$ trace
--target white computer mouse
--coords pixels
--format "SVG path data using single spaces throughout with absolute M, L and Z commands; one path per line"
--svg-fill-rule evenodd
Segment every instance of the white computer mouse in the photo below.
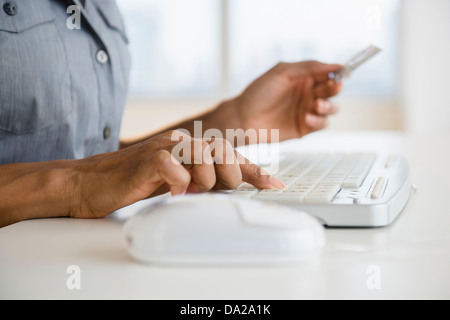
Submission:
M 206 265 L 251 264 L 279 264 L 303 262 L 317 257 L 325 243 L 325 232 L 323 226 L 314 218 L 305 213 L 277 204 L 217 194 L 197 194 L 171 197 L 143 208 L 126 222 L 124 229 L 124 243 L 132 257 L 139 261 L 152 264 Z

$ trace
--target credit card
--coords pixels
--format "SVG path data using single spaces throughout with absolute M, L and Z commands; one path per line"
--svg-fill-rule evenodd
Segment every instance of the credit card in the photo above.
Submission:
M 364 63 L 373 57 L 381 51 L 381 49 L 377 47 L 372 45 L 357 54 L 345 64 L 343 68 L 336 72 L 332 72 L 328 74 L 329 79 L 334 80 L 336 83 L 347 77 L 355 70 Z

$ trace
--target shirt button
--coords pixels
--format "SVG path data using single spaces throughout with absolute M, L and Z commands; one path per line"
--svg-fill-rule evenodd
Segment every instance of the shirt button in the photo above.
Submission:
M 103 138 L 106 140 L 110 138 L 111 134 L 111 128 L 108 126 L 106 126 L 103 131 Z
M 10 1 L 11 2 L 6 2 L 3 6 L 3 8 L 7 15 L 13 16 L 17 14 L 17 6 L 14 2 Z
M 109 57 L 107 53 L 103 50 L 101 48 L 96 54 L 96 58 L 97 62 L 101 64 L 105 64 L 109 61 Z

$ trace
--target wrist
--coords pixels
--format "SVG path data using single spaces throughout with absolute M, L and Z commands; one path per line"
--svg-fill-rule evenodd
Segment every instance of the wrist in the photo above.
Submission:
M 70 212 L 70 207 L 73 202 L 73 193 L 74 177 L 70 168 L 70 164 L 71 160 L 58 161 L 37 163 L 29 163 L 8 165 L 2 168 L 4 172 L 0 180 L 3 184 L 0 194 L 0 226 L 2 226 L 29 219 L 56 217 L 68 217 Z
M 208 121 L 212 124 L 215 124 L 214 128 L 221 130 L 225 135 L 226 129 L 244 129 L 244 123 L 241 112 L 240 104 L 240 100 L 239 95 L 238 97 L 224 101 L 217 106 L 211 113 L 209 116 L 212 121 Z
M 81 162 L 84 160 L 71 160 L 66 162 L 66 166 L 58 169 L 54 169 L 53 175 L 54 177 L 54 187 L 58 188 L 61 198 L 65 200 L 65 205 L 59 209 L 62 212 L 64 212 L 64 216 L 69 217 L 73 217 L 76 209 L 79 205 L 82 196 L 81 189 L 81 184 L 82 172 L 78 169 L 82 167 Z
M 218 129 L 222 132 L 224 138 L 228 140 L 233 147 L 237 147 L 249 144 L 254 144 L 262 142 L 266 143 L 268 137 L 258 135 L 260 134 L 253 125 L 251 120 L 245 112 L 243 96 L 237 96 L 237 97 L 223 102 L 215 109 L 213 116 L 217 119 L 214 123 L 219 123 Z M 261 138 L 266 139 L 265 141 L 260 141 Z
M 33 213 L 39 218 L 56 217 L 69 217 L 74 204 L 77 176 L 73 167 L 77 160 L 64 160 L 62 161 L 57 161 L 48 165 L 50 166 L 37 173 L 35 178 L 36 184 L 42 186 L 40 190 L 36 190 L 41 196 L 35 206 L 37 210 Z

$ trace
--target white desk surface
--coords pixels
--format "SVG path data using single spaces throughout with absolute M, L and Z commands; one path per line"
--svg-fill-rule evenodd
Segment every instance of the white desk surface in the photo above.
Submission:
M 369 132 L 337 133 L 327 131 L 311 135 L 299 141 L 289 141 L 283 147 L 301 150 L 353 151 L 358 150 L 367 151 L 390 150 L 402 153 L 409 161 L 413 180 L 418 188 L 397 220 L 389 227 L 373 229 L 326 229 L 327 244 L 323 253 L 317 260 L 297 266 L 270 267 L 212 268 L 152 267 L 136 263 L 128 255 L 122 244 L 121 230 L 124 221 L 141 203 L 99 220 L 80 220 L 61 218 L 26 221 L 0 229 L 0 299 L 217 299 L 221 300 L 242 299 L 450 299 L 450 137 L 418 137 L 401 133 Z M 79 265 L 81 273 L 81 289 L 69 290 L 65 284 L 69 276 L 65 271 L 69 265 Z M 370 290 L 367 284 L 369 266 L 376 266 L 379 272 L 380 288 Z

